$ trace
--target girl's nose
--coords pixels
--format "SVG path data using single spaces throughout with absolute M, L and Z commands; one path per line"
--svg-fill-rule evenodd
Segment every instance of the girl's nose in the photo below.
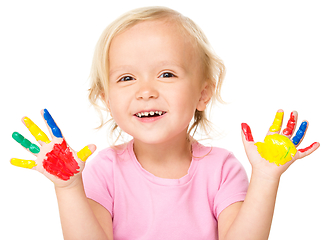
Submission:
M 139 87 L 136 93 L 136 98 L 139 99 L 143 100 L 147 100 L 151 98 L 158 98 L 159 94 L 157 89 L 156 88 L 155 84 L 149 81 L 145 81 L 147 82 L 141 82 L 139 83 Z

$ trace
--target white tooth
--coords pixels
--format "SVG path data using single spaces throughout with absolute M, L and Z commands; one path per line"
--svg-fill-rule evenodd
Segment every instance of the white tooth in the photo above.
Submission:
M 142 116 L 144 116 L 144 113 L 142 112 L 139 114 Z
M 158 114 L 158 111 L 154 112 L 157 114 Z
M 154 112 L 152 111 L 150 111 L 150 115 L 153 116 L 154 114 Z
M 159 111 L 158 114 L 161 115 L 162 115 L 162 111 Z
M 144 112 L 144 116 L 148 116 L 148 112 Z
M 141 117 L 141 113 L 136 114 L 139 116 L 137 117 Z

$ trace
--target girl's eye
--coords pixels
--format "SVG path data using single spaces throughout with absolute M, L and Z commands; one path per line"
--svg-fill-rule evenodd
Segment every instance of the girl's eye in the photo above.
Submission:
M 168 78 L 175 77 L 175 75 L 171 73 L 167 72 L 164 73 L 159 76 L 162 78 Z
M 134 78 L 130 76 L 125 76 L 121 78 L 120 77 L 119 82 L 125 81 L 129 81 L 134 80 Z

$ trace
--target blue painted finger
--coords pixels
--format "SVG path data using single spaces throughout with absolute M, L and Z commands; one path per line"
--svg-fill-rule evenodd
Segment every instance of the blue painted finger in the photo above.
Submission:
M 47 122 L 47 123 L 51 130 L 54 136 L 58 138 L 63 138 L 62 134 L 60 130 L 54 121 L 52 117 L 46 108 L 45 110 L 44 108 L 44 118 Z
M 305 121 L 306 122 L 302 122 L 297 132 L 296 131 L 296 135 L 292 138 L 292 142 L 296 145 L 298 145 L 298 144 L 301 140 L 303 137 L 307 128 L 307 122 Z

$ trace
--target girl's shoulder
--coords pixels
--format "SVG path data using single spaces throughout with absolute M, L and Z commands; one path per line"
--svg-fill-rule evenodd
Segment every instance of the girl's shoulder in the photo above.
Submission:
M 218 162 L 221 161 L 225 161 L 229 158 L 230 158 L 235 155 L 230 151 L 226 149 L 218 147 L 212 146 L 205 146 L 200 143 L 196 141 L 195 143 L 194 141 L 192 145 L 193 157 L 197 159 L 196 160 L 200 159 L 204 159 L 213 160 Z
M 130 142 L 126 142 L 128 143 L 120 144 L 122 145 L 111 146 L 101 150 L 96 154 L 92 161 L 103 162 L 113 162 L 120 156 L 124 154 L 129 146 Z
M 243 165 L 242 164 L 235 156 L 232 152 L 226 149 L 219 147 L 212 146 L 208 147 L 203 145 L 199 143 L 197 143 L 193 148 L 193 158 L 194 160 L 199 162 L 199 166 L 202 168 L 209 169 L 207 170 L 211 172 L 214 171 L 230 171 L 230 169 L 244 169 Z

